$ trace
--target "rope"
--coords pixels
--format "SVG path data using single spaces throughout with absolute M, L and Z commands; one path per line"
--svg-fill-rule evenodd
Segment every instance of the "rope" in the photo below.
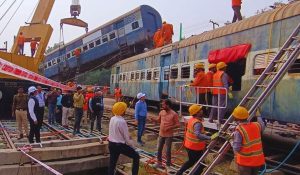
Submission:
M 2 16 L 1 15 L 0 21 L 5 17 L 8 12 L 16 2 L 16 0 L 13 1 L 13 2 L 5 12 Z
M 0 7 L 2 7 L 2 5 L 8 0 L 4 0 L 1 4 Z
M 17 8 L 14 12 L 10 19 L 9 20 L 6 24 L 2 31 L 1 30 L 0 36 L 1 36 L 7 27 L 9 23 L 10 23 L 12 19 L 15 15 L 16 13 L 19 9 L 22 4 L 23 4 L 24 0 L 22 0 L 18 7 Z M 1 21 L 1 20 L 0 19 L 0 21 Z

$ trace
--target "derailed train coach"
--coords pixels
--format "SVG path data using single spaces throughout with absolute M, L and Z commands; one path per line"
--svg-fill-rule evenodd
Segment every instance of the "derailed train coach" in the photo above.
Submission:
M 274 57 L 293 30 L 299 24 L 300 18 L 300 2 L 296 2 L 284 7 L 260 14 L 226 26 L 191 37 L 182 41 L 171 44 L 121 61 L 114 65 L 112 69 L 111 82 L 110 81 L 112 91 L 116 85 L 121 88 L 125 99 L 133 99 L 138 92 L 144 92 L 147 96 L 148 103 L 158 105 L 162 96 L 166 95 L 175 102 L 178 101 L 179 91 L 179 86 L 190 83 L 194 78 L 194 64 L 200 62 L 205 63 L 206 71 L 210 60 L 219 59 L 217 52 L 226 53 L 222 56 L 224 61 L 228 62 L 227 72 L 233 80 L 233 99 L 228 99 L 228 114 L 238 104 L 248 91 L 256 80 Z M 300 57 L 290 68 L 282 80 L 273 91 L 264 103 L 261 109 L 264 117 L 270 120 L 288 123 L 300 124 L 299 96 L 300 92 Z M 195 102 L 196 95 L 187 91 L 182 94 L 184 101 Z

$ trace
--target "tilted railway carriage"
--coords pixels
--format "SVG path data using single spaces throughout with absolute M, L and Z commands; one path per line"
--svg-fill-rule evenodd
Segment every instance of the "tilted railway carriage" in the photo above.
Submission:
M 249 18 L 242 21 L 191 37 L 182 41 L 171 44 L 121 61 L 114 65 L 112 69 L 111 82 L 112 91 L 116 85 L 120 86 L 125 97 L 130 98 L 134 98 L 137 93 L 141 91 L 147 94 L 147 98 L 149 103 L 159 104 L 161 95 L 168 95 L 169 98 L 178 100 L 179 92 L 179 86 L 189 83 L 194 77 L 194 72 L 193 68 L 195 63 L 201 62 L 205 63 L 206 71 L 209 63 L 208 59 L 215 60 L 221 58 L 229 64 L 227 72 L 234 80 L 233 87 L 233 92 L 234 98 L 228 100 L 229 112 L 238 104 L 267 65 L 277 52 L 300 21 L 300 2 L 296 2 L 284 7 L 255 16 Z M 298 59 L 289 70 L 283 79 L 262 106 L 262 113 L 267 119 L 283 122 L 300 124 L 300 79 L 300 59 Z M 182 98 L 186 101 L 195 102 L 195 93 L 191 92 L 185 91 Z M 239 48 L 245 46 L 249 49 L 242 53 Z M 224 53 L 220 57 L 216 52 Z
M 73 77 L 78 65 L 80 68 L 80 73 L 91 69 L 106 62 L 104 67 L 108 67 L 120 60 L 124 58 L 144 52 L 144 48 L 152 48 L 152 37 L 157 29 L 161 27 L 162 23 L 161 16 L 156 10 L 151 7 L 146 5 L 143 5 L 105 24 L 74 40 L 62 46 L 48 54 L 47 55 L 44 62 L 44 72 L 45 76 L 57 80 L 64 81 Z M 77 60 L 74 52 L 78 47 L 81 52 L 79 59 Z

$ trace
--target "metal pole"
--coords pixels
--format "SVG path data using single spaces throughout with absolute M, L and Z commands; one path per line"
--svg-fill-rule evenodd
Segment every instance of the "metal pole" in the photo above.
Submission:
M 180 28 L 179 41 L 183 40 L 182 39 L 182 31 L 183 33 L 182 23 L 180 23 Z

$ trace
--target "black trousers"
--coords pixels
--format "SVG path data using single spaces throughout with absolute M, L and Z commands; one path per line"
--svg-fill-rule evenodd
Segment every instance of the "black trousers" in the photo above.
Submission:
M 62 124 L 62 106 L 60 105 L 58 105 L 57 104 L 55 113 L 56 117 L 56 122 L 60 124 Z
M 102 128 L 101 123 L 103 115 L 103 111 L 99 111 L 92 113 L 90 118 L 91 124 L 90 128 L 92 133 L 94 126 L 95 119 L 96 121 L 96 126 L 99 132 L 101 132 Z
M 115 170 L 118 159 L 120 154 L 122 154 L 133 159 L 132 171 L 132 175 L 138 175 L 139 167 L 139 161 L 140 157 L 138 153 L 131 147 L 125 144 L 121 143 L 119 143 L 109 142 L 110 160 L 110 162 L 108 170 L 108 175 L 114 175 Z
M 199 99 L 198 104 L 205 105 L 207 104 L 206 97 L 206 93 L 199 93 Z M 205 115 L 206 117 L 208 115 L 206 107 L 203 106 L 202 108 L 203 112 Z
M 182 175 L 185 171 L 193 166 L 200 158 L 203 154 L 203 153 L 202 149 L 201 151 L 196 151 L 188 149 L 186 149 L 188 154 L 188 161 L 185 162 L 176 174 L 177 175 Z M 206 167 L 202 165 L 200 165 L 197 169 L 195 173 L 195 175 L 197 175 L 201 174 L 203 170 Z
M 34 122 L 29 116 L 30 130 L 29 135 L 28 140 L 29 138 L 29 143 L 34 143 L 34 136 L 36 140 L 36 143 L 40 143 L 41 142 L 40 137 L 40 131 L 42 124 L 42 120 L 43 122 L 42 118 L 38 118 L 37 121 L 38 119 L 38 123 L 36 124 L 34 124 Z
M 232 22 L 233 23 L 237 21 L 238 19 L 238 21 L 242 20 L 242 16 L 240 10 L 241 10 L 241 6 L 232 6 L 232 8 L 234 12 L 234 16 Z

